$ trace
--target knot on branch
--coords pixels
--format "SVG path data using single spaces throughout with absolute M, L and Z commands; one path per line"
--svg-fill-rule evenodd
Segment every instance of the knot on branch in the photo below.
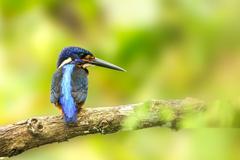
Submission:
M 21 147 L 17 148 L 13 148 L 12 150 L 10 150 L 8 157 L 9 157 L 20 154 L 23 152 L 24 152 L 24 150 L 20 148 L 23 148 Z
M 33 135 L 37 135 L 41 134 L 43 130 L 43 126 L 42 121 L 36 118 L 32 118 L 28 120 L 27 123 L 27 127 L 29 132 Z
M 98 127 L 98 131 L 99 130 L 101 134 L 105 134 L 107 131 L 107 129 L 109 126 L 110 125 L 108 120 L 104 119 L 99 123 Z
M 107 134 L 112 133 L 119 129 L 121 127 L 117 127 L 114 125 L 116 125 L 115 123 L 117 122 L 113 121 L 117 119 L 115 118 L 114 120 L 114 114 L 112 113 L 110 114 L 108 114 L 107 117 L 106 117 L 99 122 L 97 126 L 97 130 L 102 134 Z

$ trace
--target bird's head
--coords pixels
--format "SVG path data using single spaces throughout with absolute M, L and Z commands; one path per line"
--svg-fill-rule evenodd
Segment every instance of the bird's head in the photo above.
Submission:
M 79 66 L 83 68 L 86 68 L 90 66 L 99 66 L 103 67 L 120 71 L 125 71 L 124 69 L 120 67 L 105 61 L 95 57 L 92 53 L 82 48 L 78 47 L 67 47 L 63 49 L 60 54 L 59 57 L 57 64 L 57 68 L 60 68 L 68 64 L 74 64 Z

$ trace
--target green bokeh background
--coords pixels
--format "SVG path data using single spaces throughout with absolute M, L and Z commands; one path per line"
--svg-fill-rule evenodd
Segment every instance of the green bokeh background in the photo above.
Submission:
M 90 68 L 89 83 L 89 94 L 85 107 L 109 106 L 140 102 L 152 99 L 172 99 L 188 97 L 195 97 L 203 100 L 210 104 L 209 111 L 203 116 L 205 120 L 196 117 L 189 119 L 185 122 L 186 127 L 195 127 L 199 129 L 190 129 L 174 132 L 167 129 L 155 128 L 132 132 L 123 132 L 105 136 L 95 135 L 75 138 L 66 143 L 54 144 L 31 150 L 12 159 L 19 160 L 59 159 L 114 160 L 130 159 L 135 160 L 155 160 L 166 159 L 170 160 L 205 159 L 239 159 L 240 140 L 237 129 L 229 129 L 239 126 L 240 104 L 240 4 L 239 0 L 100 0 L 79 1 L 75 0 L 38 0 L 34 1 L 24 0 L 0 0 L 0 125 L 3 125 L 36 116 L 60 114 L 59 110 L 49 103 L 49 92 L 52 75 L 56 68 L 57 57 L 62 48 L 68 46 L 78 46 L 88 49 L 98 57 L 118 65 L 128 70 L 125 74 L 97 67 Z M 202 129 L 206 126 L 212 126 L 225 127 L 225 129 Z

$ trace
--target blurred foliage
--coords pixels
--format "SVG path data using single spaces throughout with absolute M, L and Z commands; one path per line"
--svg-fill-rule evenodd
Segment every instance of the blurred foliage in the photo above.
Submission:
M 0 111 L 1 115 L 0 120 L 1 125 L 28 118 L 32 116 L 58 114 L 58 110 L 49 103 L 49 91 L 52 75 L 56 68 L 56 60 L 61 49 L 66 46 L 80 46 L 93 52 L 96 56 L 121 66 L 128 70 L 126 74 L 98 68 L 91 68 L 89 78 L 89 94 L 86 106 L 108 106 L 145 101 L 149 99 L 195 97 L 209 102 L 209 110 L 203 115 L 189 118 L 183 123 L 188 127 L 220 126 L 229 128 L 234 127 L 239 127 L 240 103 L 240 71 L 240 20 L 240 0 L 111 0 L 90 0 L 86 1 L 68 0 L 38 0 L 34 1 L 20 0 L 0 0 Z M 123 159 L 171 159 L 239 159 L 239 140 L 237 130 L 231 129 L 210 129 L 184 130 L 175 133 L 165 129 L 154 128 L 135 132 L 127 132 L 104 136 L 97 135 L 77 138 L 67 143 L 51 145 L 27 152 L 13 159 L 29 159 L 33 160 L 42 159 L 86 159 L 90 160 Z

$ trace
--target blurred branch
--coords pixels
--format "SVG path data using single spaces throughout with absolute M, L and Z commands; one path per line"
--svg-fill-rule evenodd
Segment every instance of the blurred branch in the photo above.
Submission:
M 104 134 L 108 134 L 120 131 L 121 130 L 134 130 L 158 126 L 163 127 L 167 127 L 173 129 L 177 129 L 179 123 L 187 114 L 202 111 L 205 109 L 205 105 L 200 101 L 191 98 L 187 98 L 182 100 L 156 100 L 144 103 L 126 105 L 114 107 L 90 108 L 83 109 L 79 115 L 77 124 L 73 126 L 69 126 L 64 123 L 62 116 L 51 116 L 31 118 L 27 120 L 1 127 L 0 128 L 0 157 L 10 157 L 21 153 L 29 149 L 50 143 L 66 141 L 73 137 L 99 133 Z

